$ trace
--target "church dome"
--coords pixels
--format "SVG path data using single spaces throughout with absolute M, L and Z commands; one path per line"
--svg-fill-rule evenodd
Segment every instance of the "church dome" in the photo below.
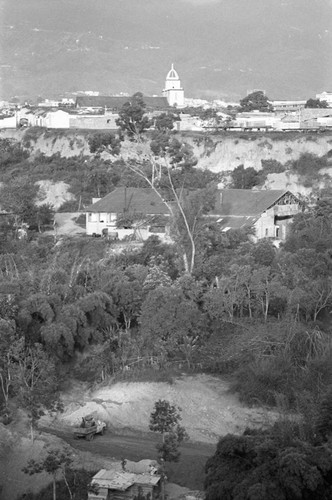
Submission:
M 178 74 L 174 68 L 173 63 L 171 69 L 168 73 L 166 77 L 166 80 L 179 80 L 179 78 Z

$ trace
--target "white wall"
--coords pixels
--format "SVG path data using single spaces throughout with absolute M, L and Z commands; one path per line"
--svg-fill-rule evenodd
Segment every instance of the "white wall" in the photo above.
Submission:
M 16 116 L 10 116 L 12 117 L 8 117 L 1 119 L 0 120 L 0 129 L 11 128 L 16 128 Z
M 44 120 L 45 127 L 50 128 L 69 128 L 69 114 L 61 110 L 56 111 L 52 112 L 47 113 L 47 114 Z

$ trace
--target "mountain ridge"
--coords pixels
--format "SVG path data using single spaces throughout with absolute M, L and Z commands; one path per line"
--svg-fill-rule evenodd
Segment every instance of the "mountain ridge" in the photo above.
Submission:
M 86 90 L 96 90 L 102 93 L 113 93 L 141 91 L 149 95 L 161 93 L 170 64 L 174 62 L 188 97 L 240 99 L 250 89 L 262 87 L 272 99 L 285 98 L 307 98 L 322 90 L 327 90 L 332 78 L 331 52 L 332 36 L 329 29 L 332 18 L 331 2 L 327 0 L 282 0 L 268 0 L 249 0 L 245 3 L 240 0 L 221 0 L 196 2 L 187 0 L 170 0 L 165 4 L 158 0 L 119 0 L 110 2 L 99 0 L 97 4 L 91 0 L 70 0 L 66 2 L 49 0 L 15 0 L 0 0 L 2 28 L 0 38 L 1 57 L 0 72 L 1 79 L 0 98 L 49 96 Z

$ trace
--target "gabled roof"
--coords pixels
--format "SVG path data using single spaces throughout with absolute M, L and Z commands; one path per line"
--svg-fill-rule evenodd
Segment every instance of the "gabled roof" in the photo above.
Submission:
M 153 214 L 159 215 L 164 214 L 169 214 L 169 211 L 166 206 L 157 194 L 150 188 L 133 188 L 119 187 L 100 200 L 86 208 L 86 212 L 105 213 L 124 213 Z
M 258 191 L 242 189 L 227 189 L 223 190 L 217 190 L 215 208 L 208 215 L 221 216 L 241 216 L 246 217 L 250 216 L 257 217 L 273 205 L 286 194 L 292 194 L 288 191 L 284 190 L 264 190 Z
M 103 108 L 110 109 L 116 112 L 120 110 L 124 104 L 130 101 L 131 97 L 123 96 L 76 96 L 76 107 L 99 108 Z M 170 108 L 166 97 L 152 96 L 143 96 L 144 103 L 146 104 L 146 111 L 165 110 Z

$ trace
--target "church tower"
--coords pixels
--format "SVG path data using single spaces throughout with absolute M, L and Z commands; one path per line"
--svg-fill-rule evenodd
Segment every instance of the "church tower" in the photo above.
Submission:
M 179 78 L 178 74 L 174 68 L 173 63 L 171 69 L 168 73 L 166 77 L 165 88 L 163 91 L 163 96 L 167 98 L 168 104 L 171 106 L 175 106 L 180 108 L 185 106 L 184 97 L 184 90 L 181 86 L 181 82 Z

